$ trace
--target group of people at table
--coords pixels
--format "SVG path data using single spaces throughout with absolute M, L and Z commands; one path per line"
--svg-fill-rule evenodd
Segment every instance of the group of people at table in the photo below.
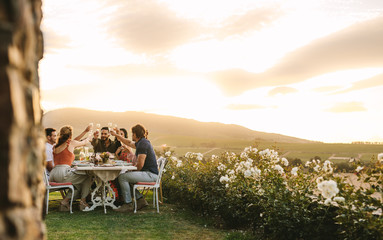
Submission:
M 126 129 L 103 127 L 101 131 L 97 130 L 92 134 L 92 125 L 90 125 L 78 136 L 73 139 L 73 128 L 70 126 L 63 126 L 58 132 L 53 128 L 46 128 L 46 167 L 50 181 L 61 183 L 70 182 L 74 185 L 74 193 L 69 192 L 60 203 L 59 211 L 70 211 L 69 201 L 73 193 L 75 199 L 81 198 L 79 205 L 81 212 L 90 208 L 86 200 L 91 190 L 92 182 L 92 177 L 86 174 L 74 171 L 71 168 L 72 164 L 75 159 L 74 149 L 91 144 L 95 153 L 104 152 L 115 153 L 118 159 L 134 163 L 137 169 L 136 171 L 130 171 L 120 174 L 116 182 L 121 190 L 122 205 L 114 211 L 123 212 L 133 211 L 132 190 L 131 184 L 139 182 L 156 182 L 158 174 L 158 168 L 155 153 L 153 147 L 147 137 L 149 132 L 140 123 L 131 128 L 132 134 L 132 140 L 128 140 L 128 134 Z M 137 210 L 147 207 L 148 203 L 140 192 L 136 190 L 137 206 Z M 110 140 L 110 135 L 115 136 L 114 140 Z M 88 138 L 82 139 L 87 133 L 88 133 Z M 134 154 L 131 148 L 136 149 Z M 102 136 L 99 137 L 100 131 Z

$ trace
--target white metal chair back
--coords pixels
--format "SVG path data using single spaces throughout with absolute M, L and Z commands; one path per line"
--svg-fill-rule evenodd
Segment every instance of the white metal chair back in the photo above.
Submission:
M 162 176 L 163 174 L 163 172 L 167 162 L 167 158 L 161 157 L 161 159 L 160 157 L 158 161 L 159 163 L 159 173 L 157 178 L 156 185 L 160 185 Z
M 153 189 L 153 206 L 157 205 L 157 212 L 159 212 L 159 206 L 158 189 L 160 188 L 161 184 L 161 180 L 163 173 L 165 167 L 167 162 L 167 158 L 162 157 L 158 159 L 157 162 L 159 166 L 159 171 L 158 176 L 156 182 L 149 182 L 147 183 L 143 182 L 137 183 L 133 186 L 133 190 L 134 206 L 135 206 L 134 213 L 136 213 L 137 205 L 136 197 L 135 192 L 137 188 L 146 188 Z

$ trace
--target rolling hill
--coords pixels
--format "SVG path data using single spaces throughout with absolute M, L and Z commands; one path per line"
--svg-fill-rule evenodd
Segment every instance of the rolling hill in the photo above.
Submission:
M 131 127 L 138 123 L 142 124 L 149 130 L 149 139 L 156 145 L 167 143 L 165 144 L 176 146 L 195 146 L 199 144 L 202 146 L 222 141 L 239 142 L 266 142 L 301 143 L 312 143 L 312 141 L 297 138 L 274 133 L 270 133 L 255 131 L 238 125 L 213 122 L 200 122 L 195 120 L 169 116 L 130 111 L 126 112 L 114 112 L 98 111 L 74 108 L 67 108 L 50 111 L 44 114 L 42 122 L 44 127 L 53 127 L 58 130 L 65 125 L 71 125 L 74 129 L 74 135 L 78 135 L 90 122 L 99 123 L 104 126 L 111 122 L 127 129 L 129 133 Z

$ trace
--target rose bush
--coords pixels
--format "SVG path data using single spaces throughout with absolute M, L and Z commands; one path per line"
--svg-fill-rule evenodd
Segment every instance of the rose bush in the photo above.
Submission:
M 310 160 L 303 166 L 291 166 L 288 160 L 280 157 L 275 150 L 267 149 L 261 151 L 252 147 L 248 147 L 239 155 L 227 152 L 219 156 L 213 156 L 207 159 L 200 153 L 187 153 L 184 157 L 176 158 L 171 151 L 160 153 L 169 159 L 163 179 L 163 191 L 168 201 L 182 204 L 216 219 L 218 223 L 230 228 L 251 230 L 255 237 L 267 239 L 299 239 L 381 239 L 383 232 L 382 203 L 382 184 L 383 162 L 375 159 L 373 167 L 361 167 L 359 162 L 353 162 L 359 180 L 366 185 L 355 186 L 347 182 L 344 175 L 335 175 L 331 161 Z

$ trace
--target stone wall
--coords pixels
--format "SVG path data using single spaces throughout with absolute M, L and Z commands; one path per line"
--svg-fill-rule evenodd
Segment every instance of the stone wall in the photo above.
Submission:
M 40 24 L 42 17 L 41 0 L 0 0 L 0 239 L 45 239 L 45 228 L 42 218 L 42 207 L 44 192 L 44 186 L 42 178 L 44 159 L 44 138 L 41 123 L 42 112 L 40 106 L 40 100 L 38 70 L 38 62 L 43 56 L 43 42 Z

